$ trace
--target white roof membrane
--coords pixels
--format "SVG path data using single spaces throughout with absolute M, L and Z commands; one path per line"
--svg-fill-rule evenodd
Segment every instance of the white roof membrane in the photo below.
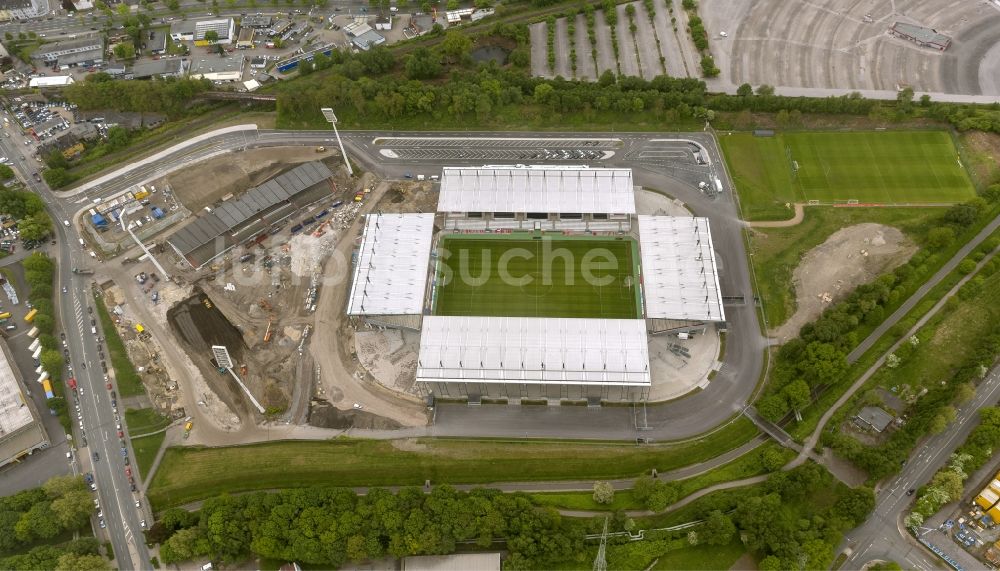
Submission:
M 504 383 L 572 384 L 650 386 L 648 344 L 644 320 L 504 317 L 471 317 L 425 316 L 423 322 L 416 381 L 458 381 Z
M 720 322 L 725 320 L 717 268 L 708 219 L 696 217 L 679 217 L 639 215 L 638 219 L 641 257 L 641 269 L 646 317 Z
M 444 167 L 442 176 L 438 212 L 594 213 L 613 214 L 635 214 L 634 191 L 631 169 L 609 168 L 522 166 L 491 166 L 487 167 Z
M 354 279 L 348 300 L 347 315 L 393 315 L 422 313 L 435 214 L 431 213 L 413 214 L 373 214 L 367 216 L 354 271 Z

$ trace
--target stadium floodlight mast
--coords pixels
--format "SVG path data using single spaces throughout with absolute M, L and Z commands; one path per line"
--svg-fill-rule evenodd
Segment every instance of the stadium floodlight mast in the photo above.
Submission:
M 336 126 L 338 120 L 332 108 L 321 108 L 321 111 L 325 118 L 332 126 L 346 167 L 348 172 L 349 176 L 353 176 L 353 171 L 350 165 Z

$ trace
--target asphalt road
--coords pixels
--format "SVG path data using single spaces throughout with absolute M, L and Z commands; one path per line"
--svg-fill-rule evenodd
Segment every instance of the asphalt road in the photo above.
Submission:
M 56 199 L 46 185 L 34 181 L 30 175 L 37 167 L 28 156 L 25 161 L 15 160 L 15 168 L 30 189 L 44 198 L 54 222 L 59 259 L 56 288 L 59 293 L 64 286 L 67 292 L 57 294 L 59 320 L 65 333 L 72 367 L 80 389 L 78 399 L 83 415 L 83 431 L 74 416 L 74 441 L 79 442 L 84 431 L 89 445 L 76 453 L 77 469 L 81 472 L 93 472 L 97 487 L 97 493 L 107 526 L 106 532 L 97 528 L 98 536 L 105 532 L 114 549 L 117 566 L 122 569 L 149 568 L 149 554 L 142 539 L 140 522 L 144 517 L 134 506 L 134 500 L 125 472 L 125 466 L 115 428 L 116 420 L 100 367 L 97 338 L 101 336 L 100 323 L 96 324 L 98 334 L 94 335 L 87 307 L 91 305 L 90 282 L 86 276 L 72 274 L 72 267 L 85 267 L 89 258 L 79 244 L 80 237 L 74 225 L 66 226 L 61 221 L 70 219 L 74 209 Z M 18 158 L 25 149 L 19 135 L 0 138 L 0 148 L 11 158 Z M 132 457 L 130 445 L 126 439 L 127 454 Z M 69 394 L 70 405 L 73 409 L 73 396 Z M 99 460 L 94 460 L 93 453 L 98 453 Z
M 740 412 L 748 402 L 761 373 L 765 344 L 753 304 L 727 306 L 727 346 L 722 368 L 707 388 L 676 401 L 635 411 L 630 407 L 607 407 L 595 410 L 575 407 L 528 407 L 439 405 L 434 426 L 428 430 L 432 435 L 516 436 L 631 439 L 640 434 L 659 440 L 683 439 L 709 431 Z M 621 166 L 633 168 L 635 184 L 660 191 L 684 201 L 697 215 L 709 218 L 720 269 L 720 282 L 723 295 L 753 297 L 740 216 L 734 196 L 728 190 L 714 199 L 699 191 L 697 183 L 719 176 L 725 189 L 733 188 L 712 135 L 705 133 L 659 134 L 627 133 L 544 133 L 543 138 L 574 141 L 567 146 L 578 147 L 581 140 L 616 139 L 618 148 L 609 159 L 589 162 L 599 166 Z M 160 152 L 148 159 L 141 159 L 88 185 L 61 194 L 72 209 L 80 209 L 95 198 L 106 199 L 211 155 L 251 147 L 287 145 L 326 145 L 334 143 L 331 131 L 304 131 L 250 130 L 225 132 L 216 137 L 205 137 L 186 147 Z M 401 178 L 406 172 L 432 174 L 444 165 L 483 164 L 483 158 L 386 158 L 377 139 L 403 136 L 411 138 L 445 139 L 454 137 L 511 138 L 532 138 L 540 135 L 521 132 L 409 132 L 341 131 L 350 159 L 386 177 Z M 699 148 L 707 157 L 707 165 L 696 165 L 691 150 Z M 531 163 L 580 164 L 579 160 L 546 160 Z M 510 144 L 498 140 L 495 146 L 510 149 Z M 525 142 L 525 148 L 534 148 L 535 143 Z
M 902 526 L 901 520 L 914 498 L 905 494 L 910 489 L 918 489 L 927 483 L 938 469 L 947 462 L 951 453 L 963 443 L 975 426 L 976 411 L 984 407 L 996 405 L 1000 397 L 1000 367 L 995 367 L 980 385 L 975 398 L 959 409 L 956 420 L 943 432 L 926 440 L 910 459 L 897 477 L 883 486 L 877 494 L 876 507 L 864 524 L 847 534 L 840 548 L 853 550 L 842 569 L 857 569 L 868 560 L 894 560 L 907 569 L 931 569 L 944 565 L 919 545 Z

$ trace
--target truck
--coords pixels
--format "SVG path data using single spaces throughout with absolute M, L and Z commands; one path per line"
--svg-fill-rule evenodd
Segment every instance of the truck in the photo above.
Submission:
M 142 324 L 141 323 L 137 323 L 135 326 L 135 330 L 137 333 L 141 333 L 145 330 Z
M 73 273 L 79 275 L 90 275 L 94 273 L 94 271 L 90 269 L 80 268 L 74 267 L 72 270 Z
M 33 321 L 38 313 L 37 309 L 33 309 L 24 317 L 24 321 L 29 323 Z M 1 314 L 0 314 L 1 317 L 3 315 Z
M 11 317 L 11 313 L 9 312 L 2 312 L 4 313 L 0 313 L 0 320 L 3 320 L 8 319 Z
M 55 398 L 52 388 L 51 383 L 49 379 L 45 379 L 42 383 L 43 389 L 45 392 L 46 398 L 49 399 Z
M 40 339 L 35 339 L 29 346 L 29 351 L 33 351 L 39 347 L 41 343 Z
M 724 189 L 721 181 L 717 176 L 714 180 L 715 185 L 717 193 L 722 193 Z
M 70 377 L 67 381 L 69 388 L 75 391 L 77 388 L 77 383 L 75 379 L 76 378 Z
M 38 336 L 39 332 L 39 328 L 37 327 L 31 327 L 33 328 L 29 330 L 28 335 L 30 337 L 35 338 Z
M 420 181 L 424 181 L 425 179 L 425 175 L 419 174 L 417 176 L 417 180 Z
M 36 360 L 40 358 L 40 355 L 42 351 L 42 347 L 40 346 L 36 348 L 32 354 L 32 358 Z

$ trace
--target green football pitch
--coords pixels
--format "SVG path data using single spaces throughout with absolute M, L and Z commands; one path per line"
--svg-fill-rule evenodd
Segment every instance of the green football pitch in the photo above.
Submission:
M 434 311 L 435 315 L 597 318 L 640 318 L 635 280 L 637 252 L 634 240 L 579 238 L 519 238 L 512 235 L 492 237 L 449 236 L 442 239 L 439 248 Z
M 975 196 L 975 191 L 948 133 L 939 131 L 887 131 L 883 132 L 812 132 L 777 134 L 772 137 L 755 137 L 750 133 L 720 134 L 721 145 L 748 218 L 788 217 L 788 211 L 783 204 L 813 200 L 828 202 L 856 200 L 860 203 L 900 204 L 907 203 L 961 202 Z

